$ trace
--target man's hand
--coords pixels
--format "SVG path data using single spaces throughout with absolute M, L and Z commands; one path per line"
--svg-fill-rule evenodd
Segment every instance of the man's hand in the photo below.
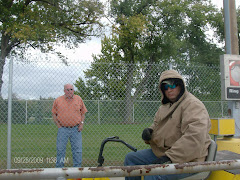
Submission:
M 61 128 L 62 127 L 57 118 L 57 115 L 56 114 L 52 114 L 53 119 L 58 128 Z
M 83 123 L 80 123 L 78 127 L 78 130 L 79 132 L 82 131 L 83 127 Z
M 58 121 L 56 121 L 56 124 L 58 128 L 61 128 L 62 127 Z
M 142 133 L 142 138 L 146 143 L 146 141 L 150 141 L 152 136 L 153 129 L 149 128 L 145 128 Z
M 172 163 L 171 159 L 170 158 L 166 156 L 163 156 L 159 158 L 152 162 L 152 164 L 168 164 Z

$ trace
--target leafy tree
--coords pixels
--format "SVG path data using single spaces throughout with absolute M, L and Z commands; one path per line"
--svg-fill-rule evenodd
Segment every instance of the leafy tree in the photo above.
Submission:
M 67 62 L 60 53 L 55 51 L 54 47 L 57 43 L 61 44 L 65 44 L 67 48 L 72 48 L 90 38 L 99 35 L 102 25 L 100 22 L 103 12 L 103 5 L 97 0 L 21 0 L 0 0 L 0 32 L 1 30 L 0 39 L 1 43 L 0 58 L 0 73 L 1 77 L 0 82 L 0 91 L 1 93 L 3 68 L 7 56 L 14 54 L 20 55 L 20 59 L 24 59 L 26 49 L 30 48 L 39 49 L 43 52 L 50 52 L 50 51 L 58 53 L 59 57 L 62 57 L 63 62 L 67 64 Z
M 239 34 L 238 32 L 238 38 L 239 42 L 238 40 L 239 46 L 238 44 L 239 50 L 239 55 L 240 53 L 240 5 L 239 8 L 238 7 L 236 14 L 237 12 L 237 18 L 238 30 Z
M 93 80 L 89 81 L 88 80 L 86 85 L 82 78 L 79 78 L 74 85 L 76 86 L 78 90 L 74 92 L 76 93 L 74 94 L 80 95 L 82 99 L 92 100 L 96 100 L 99 99 L 103 96 L 103 92 L 100 91 L 101 87 L 98 83 Z
M 8 102 L 1 97 L 0 98 L 0 108 L 1 106 L 0 111 L 0 124 L 4 124 L 8 122 Z
M 13 98 L 12 105 L 12 123 L 17 124 L 21 124 L 25 123 L 25 102 L 21 101 L 16 93 L 13 93 L 13 95 L 12 100 Z M 1 97 L 0 98 L 0 124 L 4 124 L 8 122 L 8 100 Z
M 159 1 L 139 0 L 111 0 L 111 14 L 115 23 L 112 28 L 111 36 L 104 38 L 102 42 L 102 54 L 94 57 L 94 61 L 89 69 L 85 73 L 88 84 L 100 85 L 102 94 L 101 98 L 117 99 L 121 99 L 125 101 L 125 107 L 123 107 L 126 122 L 131 122 L 132 104 L 139 98 L 145 98 L 150 99 L 150 97 L 156 98 L 157 96 L 152 94 L 158 90 L 158 81 L 161 70 L 162 71 L 170 68 L 168 66 L 170 62 L 175 69 L 179 69 L 184 74 L 189 85 L 202 79 L 209 80 L 208 72 L 200 78 L 196 78 L 197 74 L 188 70 L 196 63 L 199 65 L 219 65 L 219 55 L 223 54 L 223 50 L 216 45 L 213 39 L 209 39 L 207 35 L 207 31 L 223 27 L 223 17 L 221 13 L 217 8 L 213 6 L 209 0 L 198 1 L 194 0 L 163 0 Z M 211 94 L 211 92 L 198 84 L 191 90 L 200 93 L 204 93 Z M 223 43 L 223 38 L 214 31 L 218 41 Z M 211 76 L 213 82 L 218 82 L 219 76 Z M 112 96 L 112 89 L 118 92 Z M 219 73 L 218 69 L 212 69 L 215 71 Z M 152 68 L 158 65 L 158 68 Z
M 25 105 L 25 101 L 17 100 L 13 100 L 12 105 L 12 123 L 17 124 L 24 124 L 25 122 L 26 114 Z

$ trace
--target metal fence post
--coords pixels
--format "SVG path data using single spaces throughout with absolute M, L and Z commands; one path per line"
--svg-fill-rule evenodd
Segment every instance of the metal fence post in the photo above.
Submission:
M 134 119 L 134 102 L 133 105 L 133 124 L 135 120 Z
M 27 124 L 27 117 L 28 119 L 27 112 L 28 110 L 27 105 L 27 101 L 26 99 L 25 108 L 26 109 L 25 113 L 26 117 L 25 115 L 26 119 L 25 124 Z
M 14 59 L 10 58 L 9 67 L 9 76 L 8 93 L 8 128 L 7 145 L 7 169 L 10 169 L 11 167 L 11 131 L 12 115 L 12 89 L 13 73 L 13 60 Z
M 100 125 L 101 124 L 100 119 L 100 100 L 98 100 L 98 124 Z

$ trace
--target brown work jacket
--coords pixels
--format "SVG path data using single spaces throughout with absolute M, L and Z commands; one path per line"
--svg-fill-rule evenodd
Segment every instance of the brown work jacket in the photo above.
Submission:
M 182 96 L 174 103 L 167 102 L 166 98 L 161 90 L 160 91 L 162 95 L 162 104 L 158 110 L 155 115 L 154 121 L 150 128 L 154 129 L 153 130 L 152 138 L 150 142 L 150 145 L 155 155 L 158 157 L 166 155 L 170 158 L 173 163 L 196 162 L 203 162 L 208 154 L 208 148 L 210 144 L 210 140 L 209 131 L 211 127 L 210 119 L 207 111 L 203 103 L 193 95 L 187 91 L 183 80 L 185 90 Z M 173 78 L 177 78 L 184 80 L 175 70 L 170 70 L 163 73 L 160 78 L 160 84 L 164 79 Z

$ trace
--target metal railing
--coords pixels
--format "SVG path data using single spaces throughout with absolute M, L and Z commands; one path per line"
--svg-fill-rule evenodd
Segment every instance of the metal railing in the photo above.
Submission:
M 89 178 L 112 177 L 118 177 L 139 176 L 158 175 L 169 174 L 173 174 L 194 173 L 208 171 L 240 169 L 240 160 L 225 160 L 223 161 L 212 161 L 201 163 L 196 162 L 179 164 L 150 165 L 128 166 L 123 166 L 101 167 L 95 167 L 73 168 L 53 168 L 31 169 L 10 169 L 0 170 L 0 180 L 19 180 L 24 179 L 22 180 L 35 179 L 35 180 L 42 179 L 55 179 L 59 178 L 63 179 L 80 178 Z

